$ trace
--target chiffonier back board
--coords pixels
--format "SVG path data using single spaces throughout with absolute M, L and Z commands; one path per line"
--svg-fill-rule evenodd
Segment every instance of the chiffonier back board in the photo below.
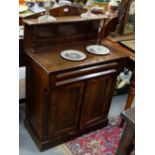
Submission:
M 51 15 L 55 16 L 58 20 L 56 22 L 46 23 L 38 23 L 38 22 L 37 18 L 43 14 L 43 13 L 36 14 L 31 16 L 29 16 L 26 18 L 24 18 L 25 34 L 24 39 L 25 49 L 32 48 L 35 53 L 39 47 L 43 46 L 59 44 L 63 44 L 71 42 L 81 41 L 88 40 L 97 40 L 99 36 L 99 28 L 101 29 L 104 23 L 104 22 L 107 18 L 106 16 L 102 16 L 101 18 L 94 19 L 88 20 L 90 19 L 82 19 L 79 14 L 86 12 L 86 10 L 84 9 L 80 9 L 75 7 L 69 6 L 65 6 L 54 9 L 51 9 Z

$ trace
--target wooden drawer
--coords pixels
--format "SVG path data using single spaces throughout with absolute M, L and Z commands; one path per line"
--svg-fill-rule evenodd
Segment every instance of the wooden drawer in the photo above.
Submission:
M 117 62 L 114 62 L 106 64 L 90 67 L 81 69 L 79 69 L 71 71 L 64 72 L 62 73 L 58 73 L 56 76 L 55 82 L 55 86 L 58 86 L 67 84 L 80 81 L 89 79 L 101 76 L 115 72 L 116 72 L 118 65 L 118 63 Z

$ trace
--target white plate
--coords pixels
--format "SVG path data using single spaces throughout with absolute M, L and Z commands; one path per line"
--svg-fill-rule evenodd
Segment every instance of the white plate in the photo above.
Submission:
M 99 45 L 90 45 L 86 47 L 86 50 L 91 53 L 99 55 L 103 55 L 111 53 L 110 52 L 110 51 L 107 47 Z
M 20 5 L 19 8 L 19 13 L 23 12 L 28 10 L 28 7 L 24 5 Z
M 84 60 L 86 57 L 87 56 L 83 53 L 79 51 L 70 49 L 71 50 L 65 50 L 61 52 L 61 56 L 64 58 L 68 60 L 77 61 Z

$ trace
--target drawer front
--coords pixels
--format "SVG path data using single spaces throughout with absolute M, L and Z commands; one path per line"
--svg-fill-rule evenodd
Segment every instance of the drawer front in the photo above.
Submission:
M 89 79 L 94 78 L 98 76 L 101 76 L 117 70 L 118 64 L 117 62 L 113 62 L 111 63 L 105 64 L 91 67 L 80 69 L 75 70 L 71 71 L 64 72 L 56 74 L 55 85 L 55 86 L 66 85 L 64 84 L 74 83 L 80 81 Z

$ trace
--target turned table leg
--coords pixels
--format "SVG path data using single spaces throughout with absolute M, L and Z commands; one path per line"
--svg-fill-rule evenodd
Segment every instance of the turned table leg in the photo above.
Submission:
M 125 108 L 125 110 L 131 107 L 133 100 L 135 96 L 135 74 L 133 71 L 133 76 L 132 77 L 130 86 L 127 100 Z

